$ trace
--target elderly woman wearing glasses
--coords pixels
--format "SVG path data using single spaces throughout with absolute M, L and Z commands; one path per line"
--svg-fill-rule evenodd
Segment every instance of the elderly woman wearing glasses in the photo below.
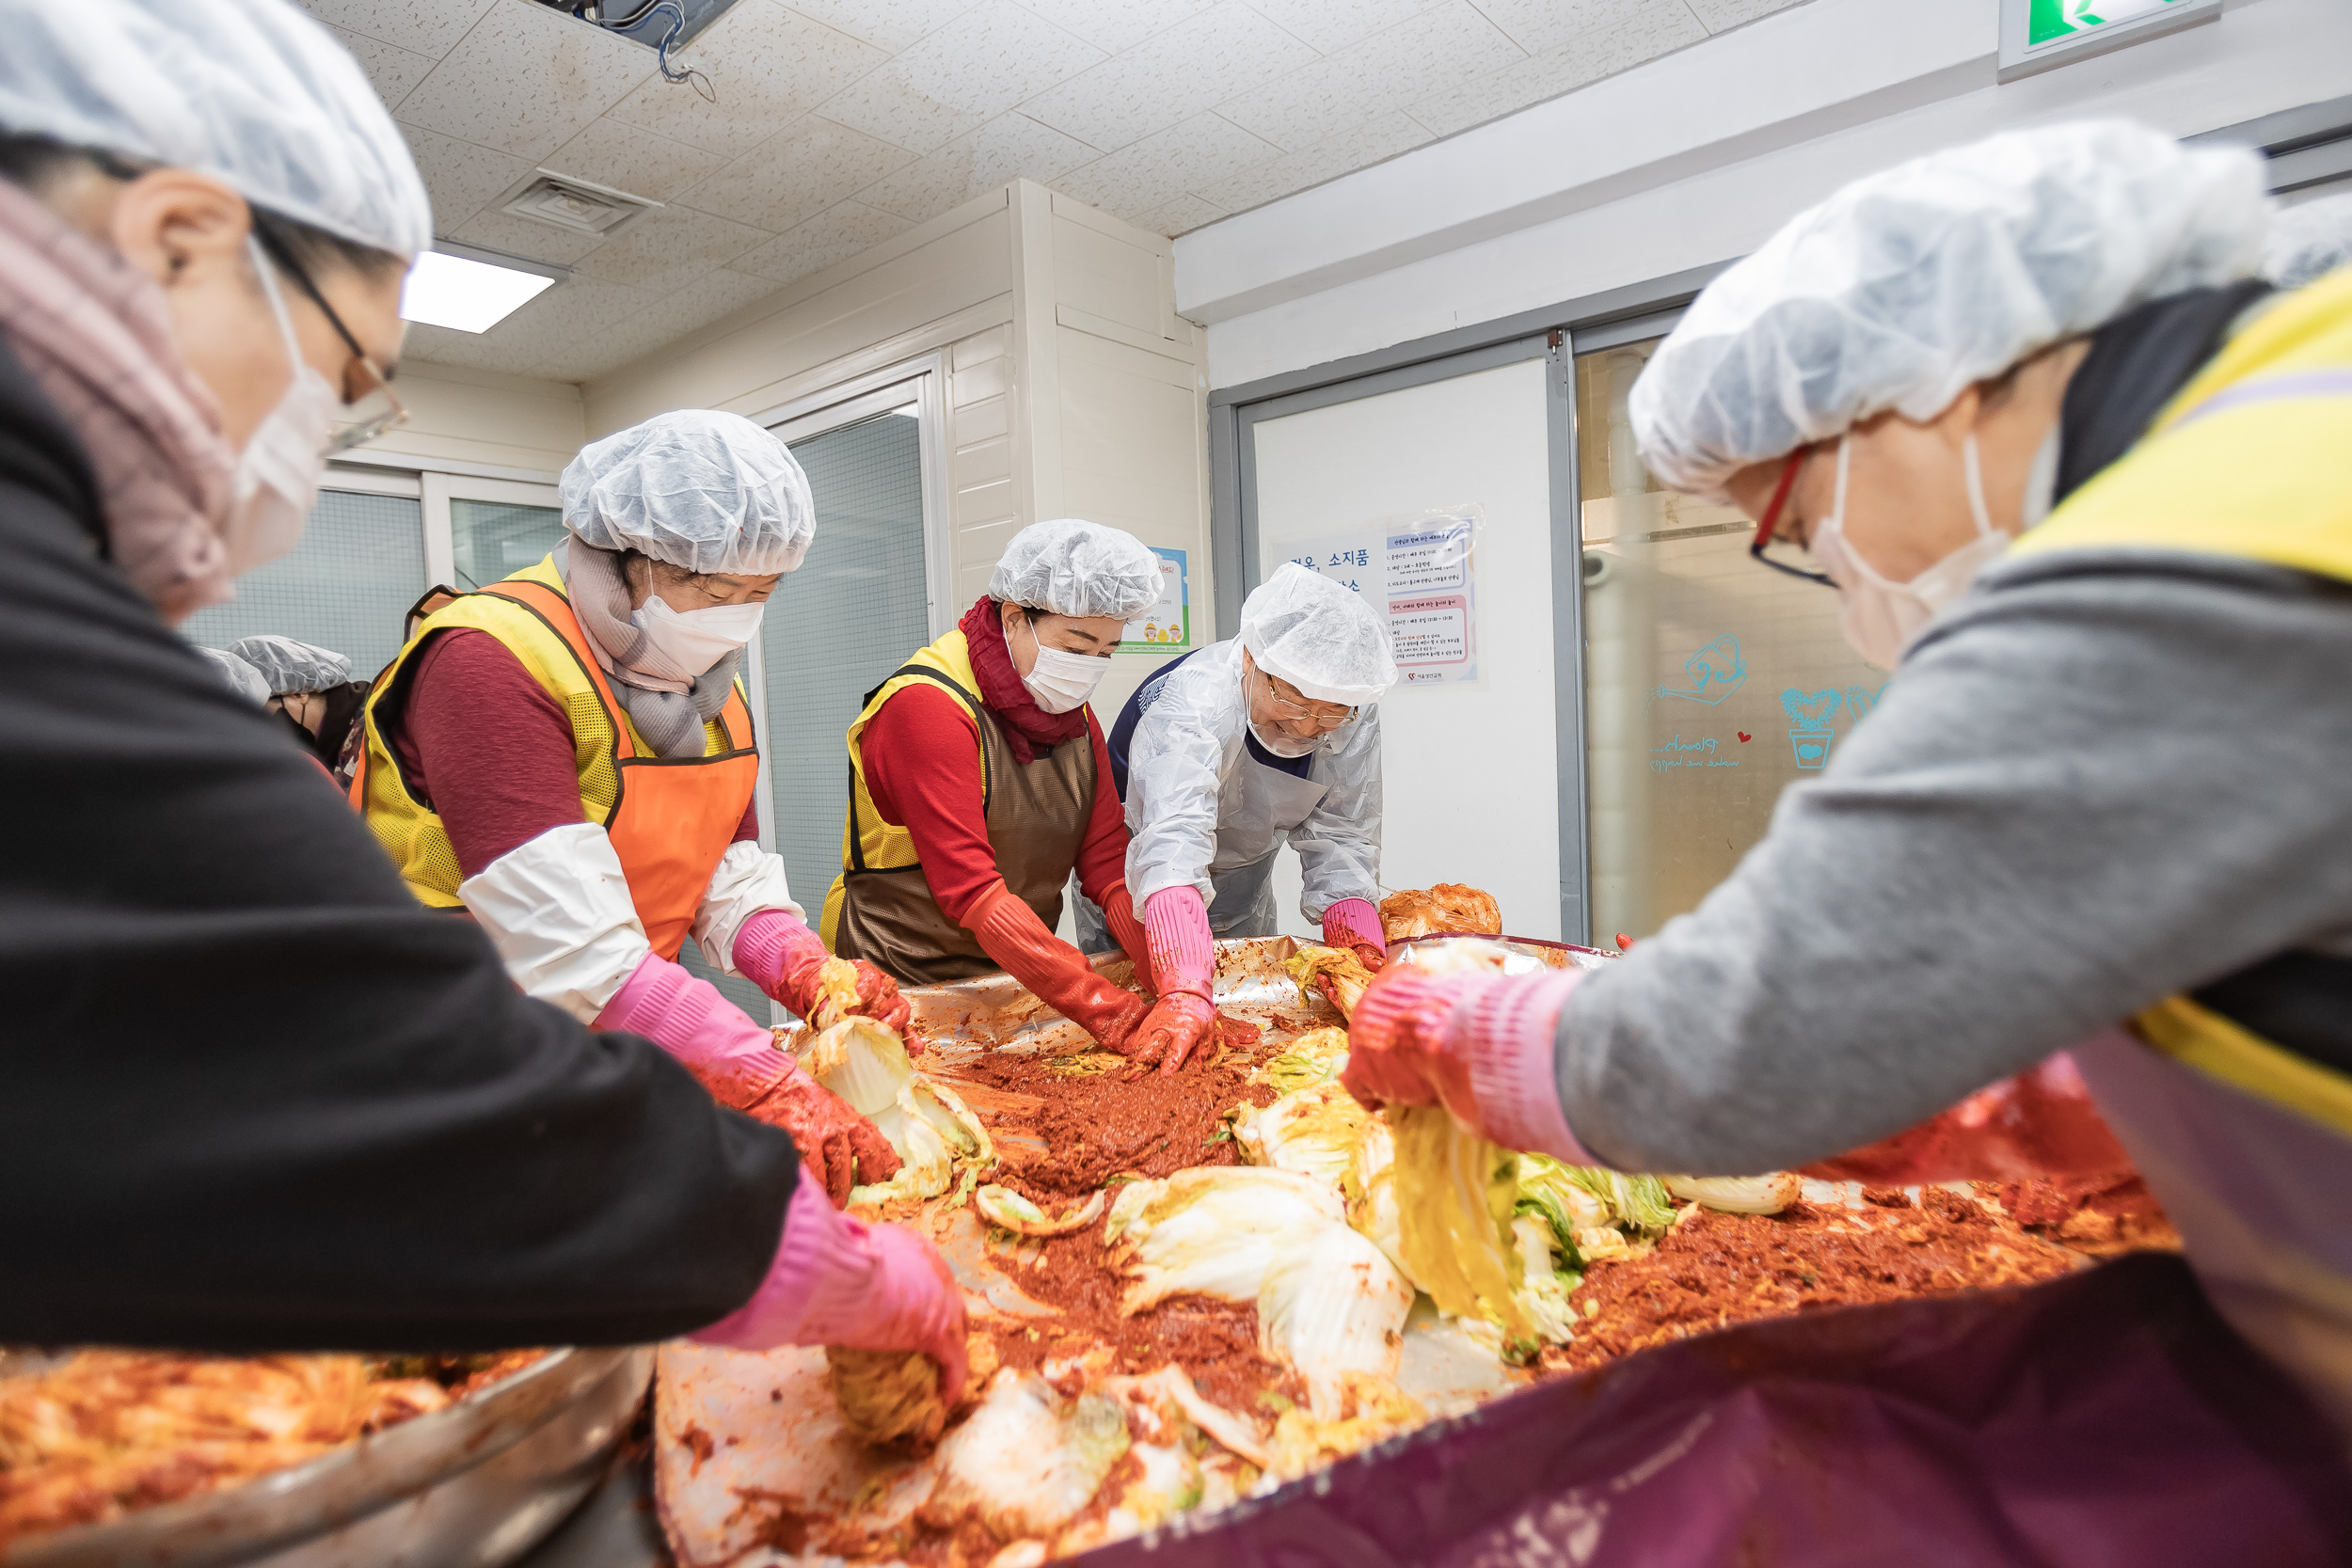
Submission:
M 1124 801 L 1129 833 L 1127 885 L 1142 911 L 1159 1005 L 1134 1035 L 1130 1053 L 1172 1071 L 1204 1037 L 1215 1020 L 1209 999 L 1214 937 L 1270 936 L 1278 929 L 1271 879 L 1276 854 L 1286 840 L 1300 853 L 1304 880 L 1301 911 L 1332 945 L 1353 947 L 1376 970 L 1386 954 L 1376 907 L 1381 795 L 1378 699 L 1397 678 L 1386 628 L 1358 594 L 1296 563 L 1286 563 L 1244 604 L 1238 636 L 1166 666 L 1130 698 L 1108 738 L 1112 769 Z

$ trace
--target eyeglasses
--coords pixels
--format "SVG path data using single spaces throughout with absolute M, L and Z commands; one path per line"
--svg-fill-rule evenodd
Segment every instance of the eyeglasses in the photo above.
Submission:
M 331 458 L 377 438 L 405 422 L 409 413 L 391 388 L 387 374 L 358 343 L 356 338 L 265 219 L 257 211 L 251 230 L 270 260 L 319 309 L 354 357 L 356 370 L 364 375 L 365 383 L 354 397 L 349 373 L 342 388 L 343 419 L 324 442 L 321 456 Z
M 1271 676 L 1261 669 L 1258 673 L 1264 683 L 1266 704 L 1286 721 L 1303 721 L 1314 723 L 1325 732 L 1336 730 L 1353 722 L 1359 715 L 1359 708 L 1349 706 L 1333 711 L 1334 705 L 1324 705 L 1314 709 L 1283 697 L 1276 689 Z
M 1790 452 L 1756 529 L 1749 552 L 1753 560 L 1778 572 L 1820 585 L 1835 586 L 1834 580 L 1825 573 L 1802 562 L 1811 559 L 1799 543 L 1776 537 L 1780 517 L 1796 480 L 1813 448 L 1806 444 Z M 1776 548 L 1782 553 L 1779 559 L 1770 552 Z

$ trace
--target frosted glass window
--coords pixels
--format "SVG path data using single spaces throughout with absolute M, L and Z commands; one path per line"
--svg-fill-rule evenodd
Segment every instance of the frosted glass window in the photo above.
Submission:
M 846 730 L 870 691 L 930 640 L 918 420 L 887 414 L 794 442 L 791 449 L 808 475 L 818 515 L 816 537 L 803 566 L 783 579 L 763 623 L 770 765 L 773 784 L 773 844 L 786 863 L 791 888 L 816 923 L 822 900 L 839 870 L 847 795 Z
M 564 536 L 559 507 L 499 503 L 453 497 L 451 502 L 452 544 L 457 588 L 469 591 L 504 578 L 541 561 Z
M 1781 575 L 1748 559 L 1755 526 L 1739 511 L 1663 490 L 1641 463 L 1626 415 L 1626 395 L 1659 339 L 1578 356 L 1576 366 L 1587 652 L 1588 770 L 1595 941 L 1605 946 L 1615 932 L 1641 937 L 1697 905 L 1763 834 L 1779 794 L 1788 784 L 1818 775 L 1845 736 L 1867 717 L 1889 675 L 1853 655 L 1839 634 L 1836 590 Z
M 421 507 L 418 499 L 323 489 L 295 550 L 239 578 L 234 599 L 192 614 L 179 629 L 197 645 L 218 648 L 247 636 L 276 632 L 347 656 L 355 679 L 371 679 L 400 647 L 403 613 L 425 589 Z

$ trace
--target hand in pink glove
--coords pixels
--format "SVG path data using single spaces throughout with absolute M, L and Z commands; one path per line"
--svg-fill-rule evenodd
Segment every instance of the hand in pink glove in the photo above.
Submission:
M 1599 1164 L 1576 1140 L 1564 1117 L 1552 1070 L 1555 1030 L 1563 1006 L 1584 974 L 1574 969 L 1520 976 L 1478 973 L 1434 975 L 1413 964 L 1400 963 L 1375 976 L 1349 1022 L 1349 1058 L 1342 1082 L 1366 1106 L 1442 1104 L 1463 1124 L 1492 1142 L 1516 1150 L 1548 1153 L 1574 1164 Z
M 1324 945 L 1352 948 L 1369 972 L 1376 974 L 1386 966 L 1387 951 L 1384 929 L 1377 909 L 1367 899 L 1350 897 L 1327 907 L 1322 922 Z
M 817 934 L 786 911 L 771 909 L 758 911 L 742 922 L 733 946 L 734 967 L 770 996 L 804 1019 L 814 1019 L 818 973 L 831 956 Z M 904 1033 L 912 1007 L 899 994 L 896 981 L 868 961 L 851 960 L 858 975 L 857 1005 L 849 1010 Z
M 1096 974 L 1081 953 L 1048 930 L 1031 909 L 999 880 L 968 910 L 965 923 L 985 953 L 1030 990 L 1109 1050 L 1120 1051 L 1147 1008 L 1140 997 Z
M 723 1103 L 787 1132 L 835 1203 L 846 1203 L 853 1184 L 886 1180 L 900 1169 L 901 1161 L 873 1124 L 802 1071 L 790 1056 L 777 1049 L 771 1032 L 758 1026 L 712 987 L 669 960 L 649 954 L 595 1021 L 597 1029 L 636 1034 L 650 1039 L 683 1065 Z
M 704 1343 L 755 1351 L 785 1344 L 884 1351 L 920 1351 L 939 1365 L 942 1401 L 950 1407 L 961 1398 L 968 1369 L 965 1302 L 945 1259 L 926 1238 L 892 1224 L 869 1225 L 835 1211 L 805 1173 L 787 1209 L 782 1243 L 761 1285 L 743 1307 L 690 1338 Z
M 1163 1073 L 1173 1073 L 1211 1037 L 1216 1019 L 1212 997 L 1215 949 L 1203 902 L 1198 889 L 1188 884 L 1161 889 L 1146 899 L 1143 922 L 1152 986 L 1158 1000 L 1120 1049 L 1141 1065 L 1160 1064 Z

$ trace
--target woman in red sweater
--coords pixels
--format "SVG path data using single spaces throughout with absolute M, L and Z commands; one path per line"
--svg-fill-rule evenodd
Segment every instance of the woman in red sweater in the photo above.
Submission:
M 1137 1052 L 1161 1025 L 1136 995 L 1097 975 L 1081 954 L 1053 934 L 1072 871 L 1143 974 L 1151 959 L 1123 880 L 1127 836 L 1101 729 L 1087 703 L 1129 620 L 1156 599 L 1158 559 L 1129 533 L 1078 519 L 1035 523 L 1010 541 L 983 595 L 950 632 L 914 654 L 872 693 L 846 736 L 853 779 L 844 842 L 844 869 L 826 900 L 822 933 L 836 956 L 868 960 L 904 984 L 935 984 L 1003 969 L 1110 1049 Z

